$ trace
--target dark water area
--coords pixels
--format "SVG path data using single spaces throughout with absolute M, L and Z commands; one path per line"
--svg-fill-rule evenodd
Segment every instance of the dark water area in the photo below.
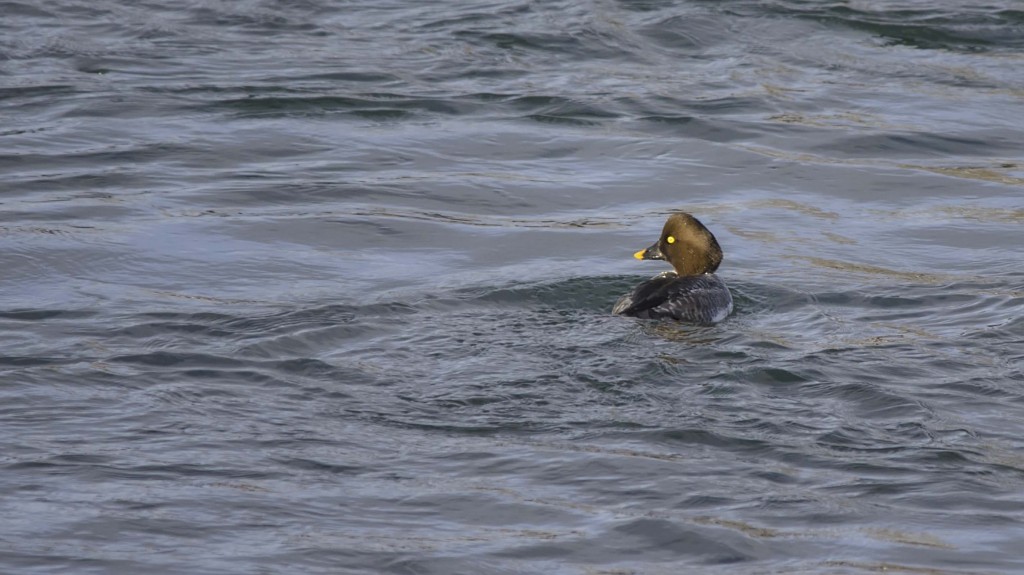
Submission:
M 0 573 L 385 573 L 404 574 L 851 573 L 1024 573 L 1024 9 L 1019 2 L 859 1 L 328 2 L 324 1 L 155 2 L 0 2 Z M 672 210 L 690 210 L 714 231 L 726 255 L 719 274 L 732 289 L 736 311 L 718 326 L 700 327 L 611 316 L 616 298 L 666 266 L 630 257 L 651 243 Z

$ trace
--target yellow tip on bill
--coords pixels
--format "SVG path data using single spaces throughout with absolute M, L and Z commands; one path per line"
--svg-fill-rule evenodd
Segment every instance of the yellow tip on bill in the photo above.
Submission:
M 645 250 L 641 250 L 634 253 L 633 257 L 639 260 L 643 260 L 643 255 Z

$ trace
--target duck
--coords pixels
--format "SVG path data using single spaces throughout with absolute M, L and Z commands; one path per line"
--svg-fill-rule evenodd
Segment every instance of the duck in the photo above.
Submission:
M 730 291 L 722 279 L 715 274 L 723 258 L 723 253 L 714 235 L 692 214 L 677 211 L 669 216 L 657 242 L 633 255 L 637 260 L 665 260 L 673 266 L 674 271 L 666 271 L 643 282 L 619 299 L 612 309 L 612 314 L 649 319 L 669 319 L 701 325 L 712 325 L 725 319 L 733 311 L 733 301 Z

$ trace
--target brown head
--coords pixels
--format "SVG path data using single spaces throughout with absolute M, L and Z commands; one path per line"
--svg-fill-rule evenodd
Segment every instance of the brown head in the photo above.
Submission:
M 657 242 L 645 250 L 634 253 L 634 258 L 646 260 L 667 260 L 674 268 L 678 275 L 696 275 L 714 272 L 720 265 L 723 255 L 720 246 L 712 233 L 698 220 L 688 213 L 678 212 L 669 217 Z

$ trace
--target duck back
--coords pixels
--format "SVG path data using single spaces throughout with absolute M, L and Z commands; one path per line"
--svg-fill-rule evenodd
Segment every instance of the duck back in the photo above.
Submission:
M 612 310 L 614 314 L 651 319 L 671 319 L 705 325 L 717 323 L 729 315 L 733 307 L 732 297 L 725 283 L 716 274 L 705 274 L 680 276 L 673 272 L 666 272 L 640 284 L 629 293 L 621 297 Z

